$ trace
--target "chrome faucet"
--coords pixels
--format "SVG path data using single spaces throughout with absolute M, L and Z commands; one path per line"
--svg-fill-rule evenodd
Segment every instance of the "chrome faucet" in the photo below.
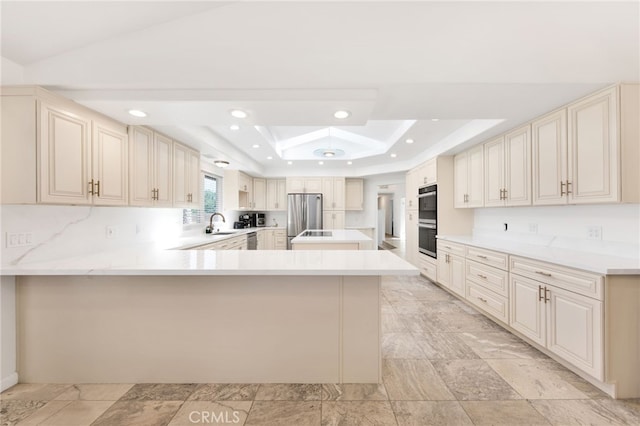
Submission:
M 213 233 L 213 218 L 216 216 L 220 216 L 222 219 L 223 224 L 224 222 L 225 224 L 226 220 L 223 214 L 218 212 L 211 214 L 209 226 L 205 229 L 205 233 Z

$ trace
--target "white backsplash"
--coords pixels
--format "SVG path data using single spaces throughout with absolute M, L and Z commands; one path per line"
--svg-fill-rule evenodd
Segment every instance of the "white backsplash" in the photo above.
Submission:
M 2 264 L 51 260 L 82 254 L 152 243 L 161 244 L 179 237 L 182 233 L 182 209 L 168 208 L 100 207 L 32 205 L 2 205 L 0 227 L 2 234 Z M 32 233 L 33 239 L 32 245 L 24 247 L 7 248 L 7 233 L 27 233 Z M 115 231 L 112 236 L 107 237 L 107 226 Z
M 640 257 L 640 204 L 620 204 L 618 205 L 600 205 L 498 208 L 490 208 L 476 209 L 474 215 L 474 237 L 484 237 L 504 239 L 527 243 L 635 258 Z M 588 239 L 588 231 L 591 226 L 601 229 L 601 239 Z M 505 222 L 509 228 L 504 232 Z

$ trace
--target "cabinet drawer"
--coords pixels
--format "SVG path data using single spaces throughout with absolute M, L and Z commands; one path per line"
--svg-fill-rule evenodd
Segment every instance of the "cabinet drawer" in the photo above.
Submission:
M 508 300 L 506 297 L 500 296 L 485 288 L 467 280 L 466 287 L 466 299 L 480 309 L 486 312 L 498 320 L 506 324 L 508 320 Z
M 434 282 L 438 281 L 437 280 L 437 264 L 436 260 L 422 254 L 420 254 L 419 260 L 419 264 L 422 275 L 423 274 L 429 279 Z
M 563 289 L 571 291 L 601 300 L 603 300 L 603 276 L 591 273 L 568 268 L 548 263 L 512 256 L 510 259 L 510 269 L 512 273 L 531 278 L 544 283 L 553 285 Z
M 496 252 L 488 250 L 472 247 L 467 247 L 466 259 L 471 260 L 495 267 L 503 270 L 507 270 L 508 266 L 508 255 L 504 253 Z
M 453 254 L 459 255 L 465 257 L 465 246 L 460 244 L 454 243 L 444 240 L 437 240 L 437 251 L 444 251 Z
M 466 266 L 466 279 L 495 292 L 502 296 L 508 297 L 508 272 L 467 259 Z

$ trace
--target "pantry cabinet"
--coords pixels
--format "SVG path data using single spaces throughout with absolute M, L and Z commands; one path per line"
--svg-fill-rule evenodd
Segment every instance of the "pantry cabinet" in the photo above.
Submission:
M 405 210 L 405 249 L 406 253 L 405 256 L 407 260 L 415 266 L 418 267 L 419 263 L 418 261 L 419 257 L 418 255 L 419 251 L 418 244 L 418 214 L 417 210 Z
M 170 138 L 143 127 L 129 126 L 129 204 L 136 206 L 155 206 L 169 207 L 173 205 L 173 142 Z
M 363 179 L 355 178 L 347 178 L 345 181 L 345 210 L 350 211 L 360 211 L 364 209 L 364 186 Z
M 468 150 L 458 154 L 454 158 L 454 206 L 457 208 L 474 208 L 483 206 L 483 191 L 484 171 L 483 145 L 478 145 Z
M 418 207 L 418 186 L 417 182 L 418 178 L 418 173 L 416 169 L 412 169 L 406 173 L 405 180 L 405 193 L 406 201 L 405 208 L 408 210 L 412 210 L 417 211 Z
M 329 210 L 333 211 L 340 210 L 345 210 L 345 177 L 329 177 L 327 178 L 322 178 L 323 208 L 325 210 Z
M 200 172 L 199 153 L 188 147 L 174 141 L 173 154 L 173 189 L 174 207 L 193 208 L 198 208 L 200 200 Z
M 268 179 L 266 182 L 266 210 L 273 211 L 287 211 L 287 204 L 286 181 L 283 179 Z

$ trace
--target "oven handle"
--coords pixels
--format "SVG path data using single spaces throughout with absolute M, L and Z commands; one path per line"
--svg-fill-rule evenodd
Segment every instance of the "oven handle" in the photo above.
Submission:
M 432 196 L 436 196 L 436 192 L 434 191 L 426 193 L 418 194 L 418 198 L 422 198 Z
M 429 224 L 419 223 L 418 226 L 421 227 L 431 229 L 436 229 L 436 225 L 434 224 Z

